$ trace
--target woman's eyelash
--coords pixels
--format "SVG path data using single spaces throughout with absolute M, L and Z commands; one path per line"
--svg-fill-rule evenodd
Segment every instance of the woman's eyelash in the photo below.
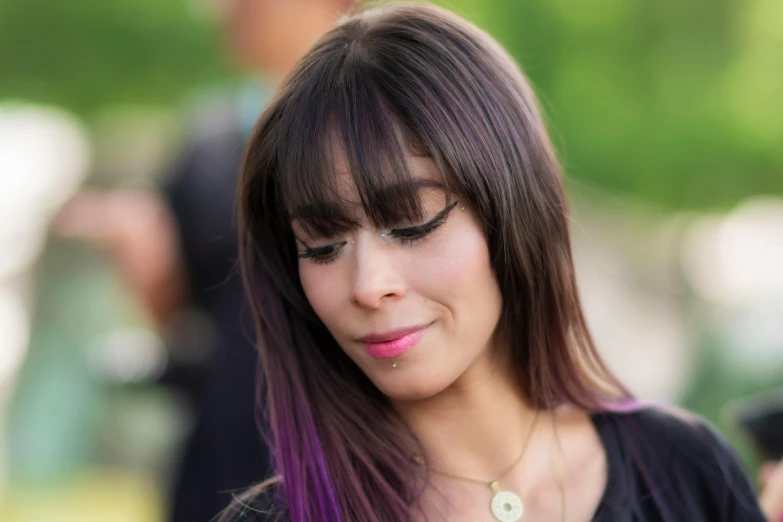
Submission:
M 412 244 L 422 239 L 445 223 L 446 218 L 451 211 L 455 208 L 458 202 L 454 202 L 448 206 L 429 221 L 421 225 L 398 229 L 392 229 L 388 234 L 405 244 Z M 321 264 L 326 264 L 335 259 L 346 242 L 341 242 L 319 247 L 309 247 L 303 243 L 304 251 L 298 253 L 298 257 L 304 259 L 311 259 L 315 262 Z
M 446 221 L 442 218 L 435 221 L 431 221 L 423 225 L 401 229 L 391 230 L 390 235 L 398 239 L 404 243 L 412 243 L 426 236 L 442 225 Z
M 304 259 L 313 259 L 314 262 L 326 264 L 335 258 L 339 251 L 339 247 L 343 246 L 345 242 L 340 243 L 332 244 L 313 248 L 303 245 L 305 250 L 299 253 L 297 257 Z
M 392 229 L 389 234 L 406 243 L 411 243 L 428 235 L 444 223 L 446 218 L 449 214 L 456 206 L 458 202 L 455 201 L 440 212 L 432 219 L 426 223 L 417 226 L 400 229 Z

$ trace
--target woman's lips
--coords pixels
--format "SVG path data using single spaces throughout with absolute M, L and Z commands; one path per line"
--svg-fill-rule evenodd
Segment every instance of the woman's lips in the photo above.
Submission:
M 402 355 L 415 345 L 421 338 L 427 326 L 419 326 L 415 327 L 400 329 L 381 333 L 368 335 L 361 338 L 359 340 L 371 356 L 380 359 L 386 359 L 396 357 Z

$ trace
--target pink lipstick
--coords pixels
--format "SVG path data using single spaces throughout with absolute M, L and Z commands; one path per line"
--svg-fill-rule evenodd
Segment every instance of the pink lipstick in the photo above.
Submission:
M 370 355 L 378 359 L 386 359 L 400 356 L 406 352 L 416 344 L 422 337 L 427 326 L 418 326 L 414 327 L 394 330 L 377 334 L 371 334 L 360 338 L 359 341 L 363 344 Z

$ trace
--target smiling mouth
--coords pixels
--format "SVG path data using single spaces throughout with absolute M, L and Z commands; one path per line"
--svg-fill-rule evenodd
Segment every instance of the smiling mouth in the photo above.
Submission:
M 413 347 L 423 336 L 429 325 L 425 325 L 394 330 L 376 334 L 371 334 L 360 338 L 359 340 L 371 356 L 378 359 L 386 359 L 400 356 Z

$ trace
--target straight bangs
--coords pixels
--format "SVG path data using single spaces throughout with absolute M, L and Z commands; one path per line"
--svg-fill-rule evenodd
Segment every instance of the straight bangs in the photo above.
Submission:
M 311 88 L 299 89 L 304 95 L 290 99 L 280 124 L 277 155 L 279 159 L 277 177 L 280 200 L 289 221 L 295 219 L 307 234 L 318 237 L 329 237 L 360 226 L 360 216 L 366 217 L 367 223 L 380 230 L 405 222 L 418 222 L 424 218 L 416 180 L 409 163 L 410 156 L 432 157 L 431 151 L 417 131 L 402 123 L 403 119 L 393 101 L 384 96 L 366 65 L 350 56 L 350 50 L 346 47 L 343 66 L 337 71 L 327 71 L 327 77 L 310 76 L 307 82 Z M 444 190 L 449 193 L 445 172 L 442 168 Z

